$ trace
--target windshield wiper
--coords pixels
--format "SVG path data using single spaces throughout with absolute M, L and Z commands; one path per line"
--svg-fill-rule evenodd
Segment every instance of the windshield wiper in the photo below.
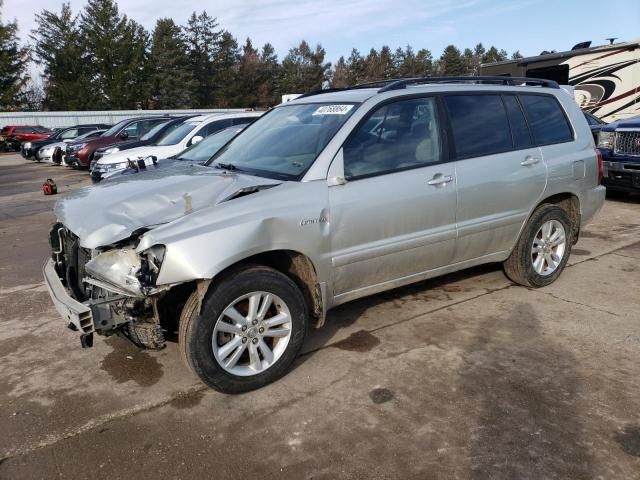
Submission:
M 215 166 L 216 168 L 231 171 L 241 171 L 241 169 L 240 169 L 233 164 L 231 163 L 223 164 L 225 163 L 216 163 Z

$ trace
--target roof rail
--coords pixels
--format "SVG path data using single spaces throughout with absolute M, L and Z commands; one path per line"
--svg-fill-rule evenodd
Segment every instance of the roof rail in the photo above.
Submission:
M 378 93 L 395 90 L 404 89 L 409 85 L 414 85 L 434 83 L 463 83 L 486 84 L 493 84 L 515 86 L 525 85 L 546 87 L 551 88 L 560 88 L 557 82 L 550 80 L 522 77 L 500 76 L 456 76 L 454 77 L 425 77 L 407 78 L 395 80 L 381 88 Z
M 389 80 L 379 80 L 353 85 L 355 86 L 323 89 L 315 90 L 304 94 L 296 98 L 303 98 L 320 94 L 327 93 L 367 88 L 383 87 L 390 83 L 397 81 L 397 79 L 391 79 Z
M 449 77 L 422 77 L 379 80 L 358 84 L 350 87 L 321 89 L 306 93 L 296 98 L 303 98 L 320 94 L 358 89 L 381 87 L 378 91 L 378 93 L 395 90 L 404 89 L 409 85 L 414 85 L 436 83 L 463 83 L 486 84 L 495 84 L 509 86 L 536 86 L 552 88 L 560 88 L 557 82 L 551 80 L 523 77 L 499 76 L 453 76 Z

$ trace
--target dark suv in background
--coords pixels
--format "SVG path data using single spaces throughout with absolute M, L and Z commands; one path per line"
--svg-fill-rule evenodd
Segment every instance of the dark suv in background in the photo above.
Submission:
M 38 150 L 44 146 L 54 143 L 61 142 L 69 142 L 80 136 L 95 130 L 103 129 L 107 129 L 111 127 L 111 125 L 101 124 L 83 124 L 60 128 L 55 131 L 49 136 L 40 140 L 25 141 L 22 145 L 21 154 L 25 159 L 36 159 Z
M 185 121 L 196 116 L 194 114 L 170 118 L 157 124 L 138 139 L 131 139 L 108 145 L 99 148 L 95 151 L 92 163 L 98 160 L 104 156 L 113 153 L 134 148 L 153 144 Z
M 640 116 L 638 116 L 606 124 L 600 130 L 597 145 L 602 155 L 603 161 L 603 183 L 608 190 L 625 193 L 640 192 Z
M 116 124 L 101 136 L 92 140 L 70 143 L 67 147 L 66 155 L 64 160 L 66 164 L 76 168 L 88 168 L 93 158 L 94 154 L 98 148 L 140 138 L 146 133 L 159 123 L 172 119 L 170 116 L 147 116 L 145 117 L 137 117 L 124 120 Z

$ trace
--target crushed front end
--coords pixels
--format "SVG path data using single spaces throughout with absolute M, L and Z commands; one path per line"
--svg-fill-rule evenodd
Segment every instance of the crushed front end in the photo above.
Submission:
M 159 316 L 157 304 L 164 292 L 153 287 L 164 255 L 164 246 L 155 246 L 139 255 L 134 249 L 135 236 L 113 247 L 92 250 L 82 247 L 78 237 L 61 223 L 55 223 L 50 232 L 51 258 L 46 263 L 43 271 L 46 285 L 57 310 L 68 323 L 69 329 L 80 332 L 81 346 L 92 347 L 94 333 L 109 336 L 115 334 L 124 335 L 138 346 L 151 349 L 164 348 L 165 342 Z

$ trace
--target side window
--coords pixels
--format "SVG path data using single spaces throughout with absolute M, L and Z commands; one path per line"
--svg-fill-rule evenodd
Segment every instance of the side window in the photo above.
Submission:
M 257 118 L 253 117 L 243 117 L 241 118 L 236 118 L 232 119 L 231 124 L 233 126 L 240 125 L 244 125 L 248 124 L 252 122 Z
M 79 135 L 78 130 L 79 129 L 71 129 L 62 133 L 60 137 L 62 139 L 71 139 L 75 138 Z
M 509 125 L 504 105 L 499 95 L 453 95 L 444 97 L 453 133 L 456 155 L 458 159 L 483 156 L 508 151 L 513 148 Z
M 14 133 L 21 134 L 32 133 L 32 128 L 28 127 L 17 127 L 14 129 Z
M 125 128 L 124 131 L 128 134 L 128 138 L 130 139 L 134 139 L 138 137 L 138 133 L 139 127 L 140 122 L 134 122 Z
M 231 126 L 231 122 L 230 118 L 225 120 L 215 121 L 208 124 L 206 128 L 206 133 L 203 128 L 201 135 L 204 133 L 205 137 L 210 135 L 230 126 Z
M 142 121 L 139 130 L 139 135 L 141 136 L 145 134 L 151 130 L 153 128 L 160 123 L 163 123 L 167 121 L 167 119 L 154 119 L 152 120 L 148 120 Z
M 345 177 L 352 179 L 430 165 L 442 161 L 442 146 L 438 122 L 436 100 L 431 97 L 404 100 L 382 106 L 373 112 L 369 117 L 346 141 L 343 148 Z
M 510 123 L 514 147 L 517 149 L 533 146 L 533 142 L 529 130 L 524 114 L 516 97 L 512 95 L 505 95 L 503 97 Z
M 520 100 L 524 108 L 536 144 L 540 145 L 544 145 L 567 142 L 573 140 L 573 136 L 572 131 L 561 107 L 557 100 L 553 96 L 545 95 L 519 95 Z

